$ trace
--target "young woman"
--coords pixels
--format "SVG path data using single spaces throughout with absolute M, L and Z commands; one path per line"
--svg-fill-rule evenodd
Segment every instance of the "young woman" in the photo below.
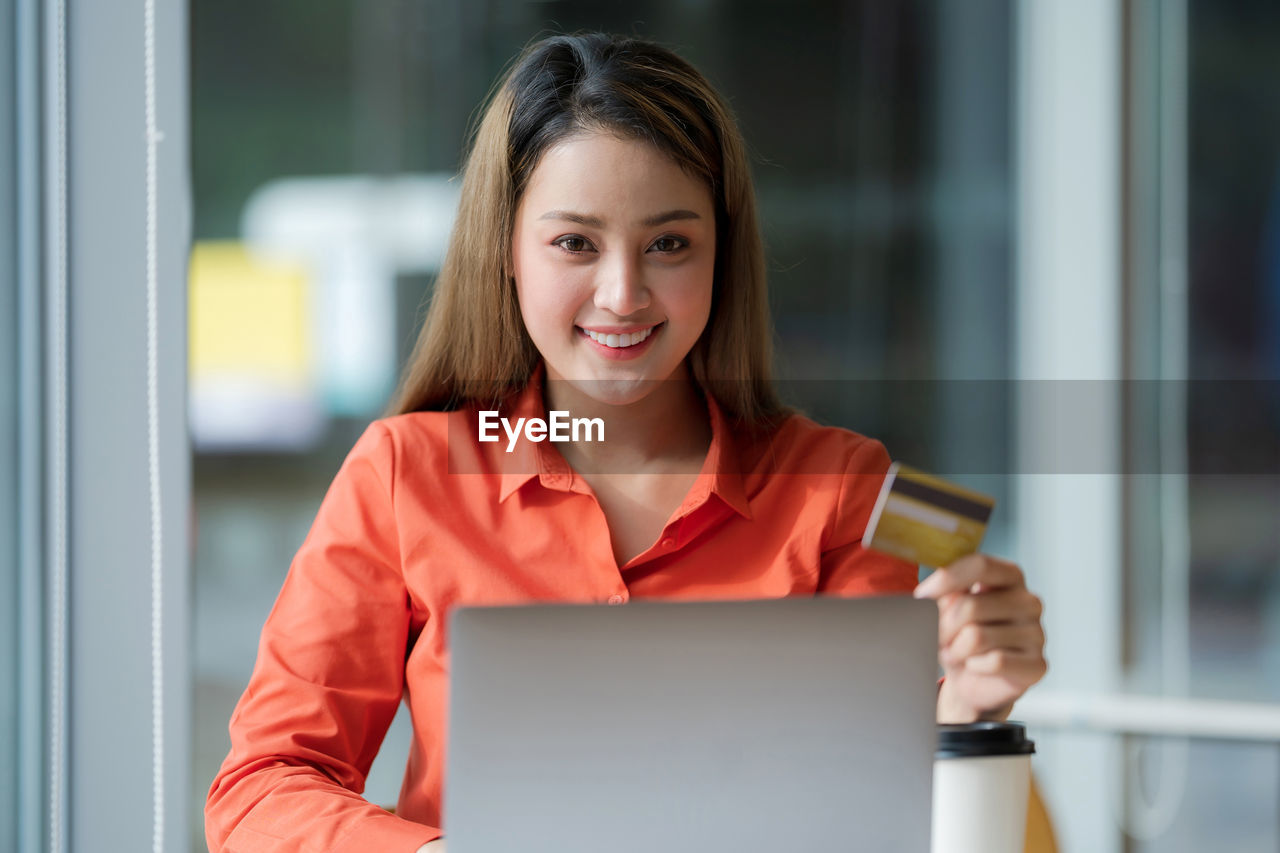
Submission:
M 371 424 L 337 475 L 265 626 L 255 673 L 231 721 L 232 748 L 207 797 L 206 828 L 211 851 L 443 850 L 441 820 L 447 620 L 456 605 L 551 601 L 621 603 L 634 598 L 694 599 L 907 593 L 938 599 L 943 680 L 937 699 L 940 722 L 1000 718 L 1045 669 L 1039 604 L 1016 565 L 984 555 L 967 558 L 916 586 L 916 566 L 864 550 L 859 542 L 890 458 L 879 443 L 846 430 L 821 427 L 781 405 L 771 385 L 765 270 L 748 165 L 739 131 L 720 98 L 690 64 L 652 43 L 594 34 L 550 38 L 529 48 L 508 74 L 483 115 L 467 162 L 457 223 L 425 325 L 391 416 Z M 369 767 L 402 697 L 410 709 L 415 734 L 395 815 L 360 798 Z M 557 411 L 604 424 L 562 442 L 542 441 L 511 428 Z

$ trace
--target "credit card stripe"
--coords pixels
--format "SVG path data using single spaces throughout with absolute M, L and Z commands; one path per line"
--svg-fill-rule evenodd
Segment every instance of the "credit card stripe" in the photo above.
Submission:
M 885 506 L 885 511 L 889 513 L 914 520 L 949 534 L 955 533 L 958 528 L 959 523 L 955 516 L 926 505 L 891 494 Z
M 992 507 L 906 478 L 898 475 L 890 487 L 893 492 L 928 503 L 953 513 L 985 524 L 989 518 L 992 511 Z

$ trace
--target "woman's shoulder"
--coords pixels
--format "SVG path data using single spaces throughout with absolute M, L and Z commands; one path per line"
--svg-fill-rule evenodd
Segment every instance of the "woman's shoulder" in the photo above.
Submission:
M 393 479 L 408 474 L 416 476 L 434 476 L 446 471 L 457 473 L 485 473 L 494 468 L 494 460 L 483 449 L 490 447 L 477 441 L 477 406 L 468 405 L 458 409 L 447 411 L 417 411 L 388 416 L 372 421 L 354 447 L 352 456 L 372 456 L 381 468 L 389 468 L 389 474 Z
M 416 442 L 435 443 L 447 440 L 450 420 L 459 418 L 462 414 L 451 411 L 415 411 L 406 413 L 391 415 L 373 421 L 370 425 L 370 429 L 402 442 Z
M 365 458 L 382 468 L 390 467 L 393 474 L 398 460 L 413 459 L 418 464 L 437 458 L 441 460 L 447 459 L 451 420 L 457 420 L 456 413 L 439 411 L 422 411 L 393 415 L 372 420 L 355 443 L 349 455 L 353 459 Z

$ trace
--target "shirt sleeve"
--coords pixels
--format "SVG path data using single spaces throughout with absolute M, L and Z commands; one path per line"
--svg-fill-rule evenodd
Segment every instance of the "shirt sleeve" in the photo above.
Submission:
M 910 593 L 917 583 L 918 567 L 913 563 L 865 549 L 861 541 L 891 460 L 883 444 L 875 440 L 861 437 L 852 449 L 841 481 L 835 516 L 822 554 L 817 593 L 850 597 L 870 595 Z
M 358 441 L 334 479 L 308 535 L 294 559 L 277 600 L 263 628 L 256 664 L 250 681 L 230 721 L 231 749 L 211 787 L 205 807 L 206 836 L 211 853 L 308 853 L 380 850 L 412 852 L 442 831 L 398 817 L 360 797 L 370 767 L 401 698 L 412 613 L 402 574 L 391 490 L 395 464 L 393 443 L 386 426 L 375 422 Z

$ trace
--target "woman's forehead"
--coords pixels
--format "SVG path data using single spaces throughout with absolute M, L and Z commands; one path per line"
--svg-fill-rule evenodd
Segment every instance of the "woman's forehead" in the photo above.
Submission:
M 648 142 L 624 138 L 608 133 L 591 133 L 572 136 L 557 143 L 547 150 L 534 170 L 522 199 L 522 209 L 535 219 L 550 218 L 547 214 L 559 212 L 595 219 L 604 224 L 653 224 L 645 221 L 682 211 L 696 215 L 674 217 L 688 220 L 712 216 L 713 206 L 710 191 L 704 182 L 688 173 L 675 159 Z

